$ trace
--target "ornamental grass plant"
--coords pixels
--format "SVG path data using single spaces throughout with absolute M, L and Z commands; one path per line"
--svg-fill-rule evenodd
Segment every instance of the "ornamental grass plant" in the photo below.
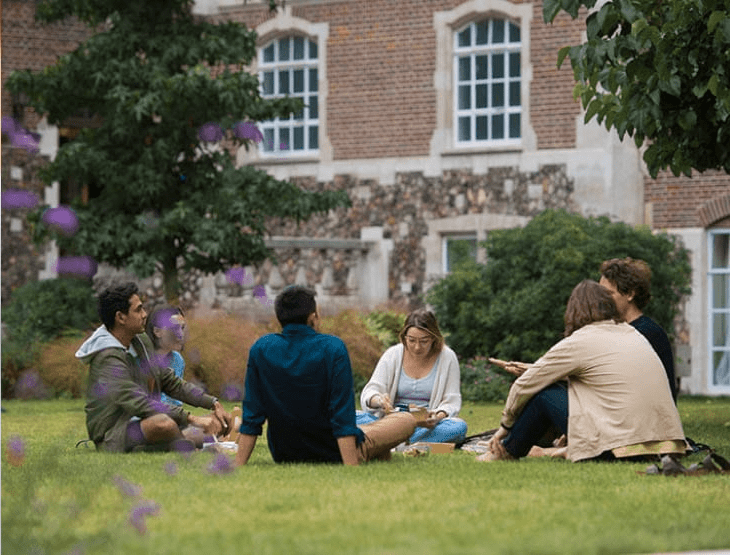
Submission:
M 198 554 L 371 554 L 582 554 L 649 553 L 730 548 L 726 513 L 730 502 L 729 476 L 674 477 L 641 475 L 646 463 L 571 463 L 563 460 L 527 459 L 517 462 L 477 463 L 473 454 L 462 451 L 414 458 L 396 454 L 390 463 L 371 463 L 354 469 L 337 465 L 274 465 L 264 439 L 260 437 L 249 466 L 233 470 L 228 457 L 199 452 L 186 458 L 173 453 L 107 454 L 74 444 L 85 437 L 83 401 L 76 399 L 4 401 L 2 420 L 2 554 Z M 721 456 L 730 457 L 730 398 L 680 397 L 679 408 L 687 436 L 716 447 Z M 466 403 L 461 413 L 473 434 L 496 426 L 502 405 Z M 685 466 L 701 458 L 695 455 L 684 461 Z

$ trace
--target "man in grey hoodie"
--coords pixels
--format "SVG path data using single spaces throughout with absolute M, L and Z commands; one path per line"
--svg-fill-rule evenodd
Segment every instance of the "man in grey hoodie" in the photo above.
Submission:
M 160 365 L 151 342 L 144 332 L 147 314 L 141 302 L 136 284 L 130 283 L 109 287 L 99 295 L 99 314 L 102 324 L 81 346 L 75 356 L 89 365 L 87 403 L 85 409 L 88 434 L 98 449 L 114 452 L 128 452 L 134 450 L 190 449 L 202 446 L 203 434 L 219 435 L 228 431 L 232 419 L 215 397 L 205 394 L 200 388 L 177 377 L 172 369 Z M 161 391 L 190 405 L 212 409 L 212 414 L 205 416 L 192 415 L 180 406 L 166 404 L 160 400 Z

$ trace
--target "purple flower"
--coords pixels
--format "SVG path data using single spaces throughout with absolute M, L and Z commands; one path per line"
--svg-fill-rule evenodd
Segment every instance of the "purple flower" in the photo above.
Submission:
M 229 457 L 223 453 L 217 453 L 213 460 L 207 468 L 208 472 L 212 474 L 225 474 L 230 473 L 234 471 L 234 467 Z
M 10 189 L 2 192 L 2 209 L 31 209 L 39 204 L 39 198 L 36 194 L 29 191 L 13 189 Z
M 140 496 L 142 492 L 142 488 L 138 485 L 130 482 L 118 475 L 115 475 L 112 479 L 119 490 L 124 496 L 128 497 L 135 498 Z
M 225 272 L 226 280 L 230 283 L 235 283 L 243 285 L 244 279 L 246 275 L 245 269 L 241 267 L 235 267 L 231 268 Z
M 233 128 L 234 135 L 239 138 L 253 141 L 257 143 L 263 141 L 263 135 L 254 123 L 246 121 L 242 121 L 235 124 Z
M 22 372 L 15 384 L 14 389 L 14 393 L 17 398 L 24 399 L 39 399 L 46 398 L 49 393 L 41 378 L 39 372 L 33 369 L 29 369 Z
M 177 474 L 178 470 L 177 464 L 173 461 L 169 461 L 164 465 L 164 469 L 167 474 L 171 476 L 173 476 Z
M 57 273 L 77 276 L 91 278 L 97 273 L 98 265 L 95 260 L 87 256 L 70 256 L 68 257 L 60 257 L 57 263 L 56 268 Z
M 14 466 L 18 467 L 22 465 L 25 458 L 25 445 L 21 437 L 17 435 L 11 436 L 7 446 L 7 455 L 9 463 Z
M 209 122 L 202 125 L 198 130 L 198 138 L 203 141 L 210 142 L 216 142 L 221 140 L 224 136 L 222 128 L 217 123 Z
M 11 117 L 5 115 L 2 119 L 2 132 L 8 135 L 11 142 L 12 146 L 23 148 L 33 153 L 38 152 L 39 148 L 40 135 L 36 133 L 30 133 Z
M 142 535 L 146 533 L 147 529 L 145 518 L 159 514 L 160 507 L 157 503 L 148 500 L 144 500 L 130 510 L 129 520 L 130 524 Z
M 243 396 L 243 390 L 238 384 L 228 383 L 222 388 L 220 397 L 227 401 L 237 401 L 242 400 Z
M 253 290 L 253 295 L 263 306 L 268 306 L 274 303 L 267 297 L 265 287 L 262 285 L 257 285 Z
M 73 210 L 66 206 L 61 205 L 57 207 L 46 210 L 42 217 L 42 221 L 49 226 L 55 228 L 60 232 L 68 236 L 74 235 L 79 226 L 78 218 Z

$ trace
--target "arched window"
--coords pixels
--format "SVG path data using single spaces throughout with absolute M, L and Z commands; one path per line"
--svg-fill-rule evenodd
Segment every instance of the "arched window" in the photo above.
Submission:
M 521 137 L 522 100 L 521 95 L 521 38 L 520 27 L 511 21 L 500 19 L 486 19 L 470 23 L 455 32 L 453 52 L 455 144 L 463 146 L 486 144 L 519 144 Z
M 262 148 L 262 155 L 280 155 L 315 154 L 319 151 L 319 111 L 318 46 L 316 42 L 304 36 L 294 35 L 274 39 L 259 50 L 259 75 L 263 98 L 288 97 L 302 98 L 305 107 L 287 118 L 277 118 L 262 123 L 261 127 L 264 137 Z

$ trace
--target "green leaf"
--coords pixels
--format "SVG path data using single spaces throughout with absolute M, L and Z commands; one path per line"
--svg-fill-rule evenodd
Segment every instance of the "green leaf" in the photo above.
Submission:
M 560 68 L 565 58 L 571 51 L 572 46 L 566 46 L 561 48 L 558 52 L 557 67 Z

